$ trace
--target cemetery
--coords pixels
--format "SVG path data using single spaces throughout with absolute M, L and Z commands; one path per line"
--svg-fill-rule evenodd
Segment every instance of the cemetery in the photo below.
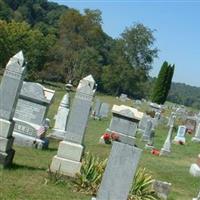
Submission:
M 131 101 L 122 101 L 113 97 L 95 93 L 97 89 L 93 77 L 89 75 L 82 79 L 73 91 L 66 90 L 65 85 L 51 86 L 30 82 L 23 82 L 23 75 L 26 65 L 21 51 L 10 59 L 2 79 L 0 92 L 1 100 L 0 145 L 0 173 L 3 186 L 0 183 L 1 199 L 68 199 L 85 200 L 89 199 L 104 200 L 126 200 L 130 195 L 132 184 L 138 172 L 144 168 L 152 178 L 152 190 L 157 192 L 155 199 L 189 199 L 198 195 L 200 184 L 200 172 L 199 143 L 193 138 L 199 138 L 199 123 L 193 133 L 188 135 L 185 121 L 173 110 L 164 110 L 154 104 L 150 104 L 146 101 L 141 103 L 139 109 L 135 108 Z M 81 190 L 75 186 L 78 181 L 77 174 L 81 174 L 84 166 L 84 159 L 88 158 L 88 152 L 100 158 L 99 162 L 103 166 L 99 182 L 99 187 L 86 186 Z M 112 139 L 110 143 L 99 143 L 99 138 L 105 133 Z M 13 92 L 9 98 L 5 91 L 12 88 Z M 147 115 L 150 109 L 155 113 L 154 117 Z M 169 118 L 163 123 L 160 116 Z M 198 124 L 198 115 L 194 119 Z M 45 143 L 48 139 L 48 144 L 44 149 Z M 44 127 L 39 135 L 38 130 Z M 101 163 L 105 158 L 108 162 Z M 101 105 L 106 108 L 101 111 Z M 108 106 L 112 105 L 111 111 Z M 159 117 L 155 114 L 159 112 Z M 144 109 L 149 108 L 148 112 Z
M 102 7 L 104 13 L 97 9 L 74 9 L 67 5 L 65 0 L 61 3 L 55 0 L 13 1 L 0 0 L 0 200 L 200 200 L 200 87 L 187 85 L 188 79 L 182 83 L 177 82 L 178 72 L 182 77 L 179 61 L 173 58 L 180 58 L 173 49 L 176 42 L 179 47 L 179 37 L 174 37 L 177 41 L 170 43 L 167 39 L 171 34 L 165 32 L 166 43 L 173 47 L 167 52 L 174 53 L 172 57 L 166 53 L 166 47 L 162 46 L 160 34 L 155 39 L 155 30 L 147 27 L 141 23 L 135 23 L 129 27 L 125 27 L 123 32 L 117 36 L 110 36 L 104 29 L 103 17 L 107 11 Z M 127 11 L 133 18 L 132 11 L 139 11 L 144 2 L 137 5 L 130 1 L 124 3 L 126 10 L 120 6 L 120 13 Z M 156 20 L 145 16 L 154 22 L 161 17 L 160 30 L 164 30 L 163 26 L 168 15 L 163 17 L 161 10 L 148 11 L 149 7 L 145 11 L 152 16 L 156 15 Z M 166 9 L 170 13 L 174 8 L 173 1 L 166 7 L 159 3 L 160 8 Z M 182 57 L 183 63 L 186 63 L 183 48 L 176 50 Z M 114 11 L 120 2 L 105 2 L 111 4 Z M 112 18 L 120 25 L 117 14 Z M 159 64 L 159 73 L 152 72 Z M 173 26 L 170 30 L 175 34 L 177 30 Z M 193 59 L 188 56 L 192 70 L 192 63 Z M 108 24 L 112 30 L 115 24 Z M 191 82 L 194 76 L 191 69 Z M 175 60 L 166 61 L 164 57 Z M 176 15 L 172 21 L 178 20 Z

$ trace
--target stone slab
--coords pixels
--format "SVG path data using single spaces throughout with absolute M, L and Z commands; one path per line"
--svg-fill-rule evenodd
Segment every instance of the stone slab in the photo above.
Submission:
M 57 156 L 63 158 L 68 159 L 74 161 L 80 162 L 83 151 L 83 149 L 84 149 L 82 145 L 76 144 L 71 142 L 63 141 L 59 143 L 59 146 Z
M 189 171 L 192 176 L 196 177 L 200 177 L 200 167 L 195 163 L 194 162 L 191 166 Z
M 21 134 L 17 132 L 13 132 L 13 136 L 15 137 L 14 144 L 21 146 L 30 147 L 36 148 L 39 149 L 47 149 L 48 147 L 48 141 L 46 137 L 44 140 L 37 138 Z
M 0 119 L 0 137 L 9 138 L 11 135 L 12 137 L 12 133 L 14 128 L 14 121 L 9 121 L 2 119 Z
M 59 129 L 56 129 L 54 128 L 52 133 L 49 135 L 47 136 L 53 138 L 60 140 L 63 140 L 66 134 L 66 131 L 63 131 Z
M 75 177 L 77 173 L 80 173 L 81 166 L 81 162 L 78 162 L 66 159 L 56 156 L 54 156 L 51 164 L 50 169 L 52 172 L 56 173 L 56 172 L 67 176 L 74 177 Z
M 103 177 L 99 190 L 97 194 L 96 200 L 125 200 L 129 197 L 128 196 L 132 183 L 133 179 L 142 150 L 133 146 L 130 145 L 117 142 L 113 142 L 112 148 L 108 161 Z

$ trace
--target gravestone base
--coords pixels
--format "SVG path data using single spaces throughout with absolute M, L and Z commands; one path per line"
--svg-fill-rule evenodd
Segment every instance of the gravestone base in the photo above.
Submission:
M 13 143 L 14 139 L 13 137 L 8 138 L 0 137 L 0 152 L 7 152 L 8 150 L 12 148 Z
M 67 175 L 65 176 L 75 177 L 77 173 L 78 175 L 80 172 L 81 166 L 81 162 L 74 161 L 67 159 L 56 156 L 54 156 L 50 167 L 50 170 L 55 173 L 58 172 L 60 174 Z
M 13 136 L 15 137 L 14 144 L 21 146 L 30 147 L 40 149 L 47 149 L 48 147 L 49 142 L 47 138 L 41 139 L 29 136 L 15 132 L 13 132 Z
M 57 129 L 53 129 L 53 131 L 49 136 L 49 137 L 60 140 L 63 140 L 65 135 L 66 135 L 66 131 L 61 130 Z
M 3 167 L 7 167 L 11 165 L 12 163 L 12 161 L 14 157 L 15 151 L 12 149 L 8 150 L 10 151 L 4 152 L 0 152 L 0 164 L 4 165 L 3 166 Z
M 181 142 L 185 144 L 185 138 L 184 137 L 180 137 L 176 136 L 173 141 L 173 143 L 177 143 Z
M 63 142 L 60 142 L 57 155 L 53 158 L 50 169 L 54 172 L 58 172 L 64 175 L 70 176 L 74 178 L 77 173 L 80 173 L 81 164 L 80 160 L 81 161 L 82 154 L 84 149 L 82 145 L 66 141 L 61 141 Z
M 12 134 L 14 127 L 14 123 L 15 125 L 14 121 L 10 121 L 2 119 L 0 119 L 0 136 L 6 138 L 11 137 L 12 135 Z
M 162 148 L 159 155 L 161 156 L 165 156 L 169 155 L 171 151 L 166 149 Z
M 191 166 L 189 171 L 192 176 L 196 177 L 200 177 L 200 167 L 195 163 L 194 162 Z
M 193 142 L 198 142 L 199 143 L 200 142 L 200 138 L 194 137 L 191 139 Z

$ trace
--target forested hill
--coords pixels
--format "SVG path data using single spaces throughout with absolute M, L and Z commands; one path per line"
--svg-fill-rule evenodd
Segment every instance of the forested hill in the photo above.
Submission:
M 168 96 L 168 100 L 175 103 L 182 104 L 188 106 L 194 107 L 200 109 L 200 87 L 196 87 L 192 86 L 182 83 L 172 83 L 169 95 Z
M 63 5 L 59 5 L 56 3 L 52 2 L 48 2 L 45 0 L 0 0 L 0 19 L 2 19 L 8 21 L 12 20 L 21 21 L 19 22 L 25 21 L 32 26 L 39 28 L 42 32 L 46 34 L 49 32 L 55 33 L 57 30 L 58 22 L 60 17 L 68 8 L 69 7 Z

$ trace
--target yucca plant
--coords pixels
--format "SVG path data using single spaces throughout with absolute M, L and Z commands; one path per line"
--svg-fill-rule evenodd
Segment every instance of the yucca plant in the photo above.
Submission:
M 157 200 L 159 199 L 155 192 L 152 188 L 152 186 L 153 180 L 151 175 L 147 172 L 145 168 L 141 169 L 139 169 L 136 173 L 134 178 L 134 182 L 131 189 L 130 193 L 129 198 L 128 200 Z
M 99 157 L 93 155 L 89 153 L 86 153 L 82 162 L 82 166 L 80 172 L 80 174 L 77 174 L 76 179 L 74 179 L 75 189 L 77 191 L 93 195 L 95 195 L 100 185 L 101 181 L 105 168 L 107 160 L 108 159 L 100 161 Z

